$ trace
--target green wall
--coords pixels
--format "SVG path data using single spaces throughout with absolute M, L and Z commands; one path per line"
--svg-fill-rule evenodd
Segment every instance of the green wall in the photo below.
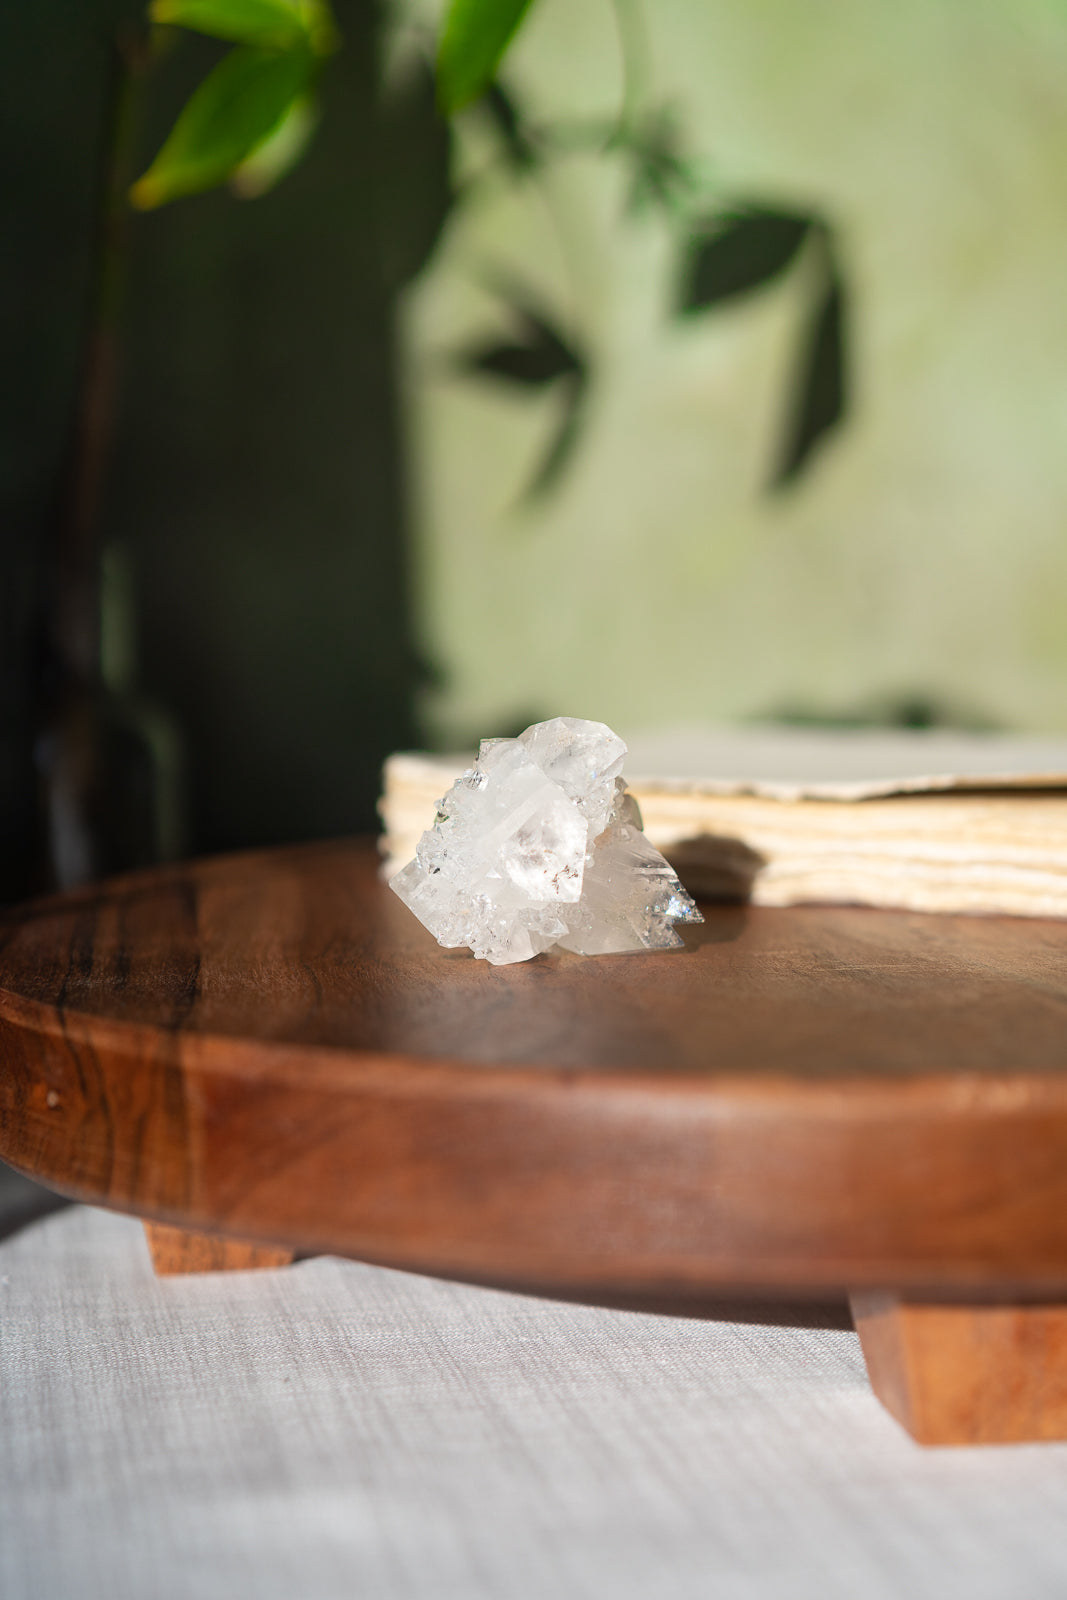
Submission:
M 442 677 L 424 705 L 441 744 L 463 743 L 537 713 L 600 716 L 623 730 L 800 708 L 829 715 L 921 695 L 950 715 L 1027 728 L 1067 729 L 1067 10 L 1048 1 L 905 0 L 893 6 L 849 0 L 739 5 L 730 0 L 648 0 L 644 104 L 670 106 L 698 181 L 687 211 L 626 213 L 626 172 L 612 156 L 577 155 L 532 175 L 482 177 L 454 219 L 435 263 L 404 303 L 405 375 L 419 502 L 419 620 Z M 670 315 L 691 218 L 740 199 L 816 211 L 833 224 L 848 291 L 850 415 L 790 491 L 766 493 L 810 287 L 805 262 L 762 292 L 683 321 Z M 493 281 L 520 279 L 591 352 L 594 374 L 584 432 L 555 492 L 531 508 L 520 493 L 557 419 L 560 394 L 451 371 L 440 357 L 509 328 Z M 619 98 L 619 56 L 610 7 L 541 0 L 506 67 L 506 82 L 530 122 L 611 114 Z M 460 172 L 483 172 L 500 144 L 478 108 L 461 121 Z

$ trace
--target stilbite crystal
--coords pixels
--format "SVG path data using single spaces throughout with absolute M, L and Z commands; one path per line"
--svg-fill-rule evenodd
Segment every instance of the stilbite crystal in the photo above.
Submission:
M 643 836 L 639 811 L 620 776 L 626 746 L 605 724 L 564 717 L 533 725 L 517 739 L 483 740 L 476 765 L 463 774 L 440 803 L 433 827 L 423 834 L 414 859 L 392 879 L 391 887 L 444 947 L 465 947 L 495 965 L 522 961 L 555 946 L 586 955 L 675 948 L 683 943 L 672 924 L 703 920 L 666 859 Z

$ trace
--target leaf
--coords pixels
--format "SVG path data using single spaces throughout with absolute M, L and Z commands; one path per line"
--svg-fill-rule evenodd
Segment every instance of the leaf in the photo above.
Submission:
M 698 239 L 691 253 L 678 308 L 683 313 L 701 310 L 762 287 L 783 272 L 795 258 L 812 225 L 810 217 L 764 209 L 747 208 L 729 215 L 716 233 Z
M 573 377 L 565 381 L 566 398 L 557 430 L 541 463 L 523 494 L 522 499 L 529 502 L 542 497 L 553 487 L 569 460 L 580 434 L 586 384 L 581 378 Z
M 791 415 L 787 424 L 781 459 L 769 485 L 773 489 L 781 489 L 794 482 L 806 466 L 817 443 L 840 423 L 846 412 L 846 293 L 827 243 L 825 251 L 826 268 L 807 328 L 800 362 Z
M 469 353 L 464 362 L 466 370 L 509 379 L 525 386 L 536 387 L 545 385 L 573 370 L 573 363 L 544 346 L 502 342 Z
M 697 179 L 691 165 L 681 154 L 679 132 L 673 112 L 665 107 L 653 113 L 626 139 L 616 141 L 631 159 L 633 168 L 627 207 L 631 214 L 639 214 L 651 205 L 657 205 L 668 211 L 678 209 L 697 188 Z
M 241 199 L 257 198 L 273 189 L 301 159 L 317 128 L 320 118 L 319 108 L 313 98 L 305 96 L 294 100 L 275 130 L 233 172 L 230 178 L 230 189 Z
M 588 383 L 588 365 L 581 353 L 524 299 L 506 291 L 500 291 L 519 327 L 519 338 L 473 347 L 459 353 L 456 359 L 462 370 L 509 381 L 533 389 L 556 385 L 564 395 L 559 424 L 541 462 L 521 498 L 527 502 L 544 494 L 555 484 L 578 439 Z
M 225 182 L 278 128 L 296 100 L 304 95 L 317 61 L 306 42 L 279 53 L 251 45 L 239 46 L 228 53 L 191 96 L 159 154 L 130 192 L 131 203 L 140 210 L 151 209 L 179 197 L 196 193 Z
M 584 376 L 584 364 L 563 338 L 542 319 L 527 309 L 517 312 L 527 337 L 522 341 L 505 341 L 473 348 L 461 353 L 457 359 L 463 370 L 507 379 L 528 387 L 541 387 L 565 375 Z
M 538 164 L 539 157 L 525 130 L 515 100 L 497 83 L 491 83 L 483 96 L 482 104 L 492 120 L 501 143 L 508 163 L 514 172 L 519 173 L 530 171 Z
M 437 62 L 438 97 L 444 113 L 451 115 L 480 96 L 492 80 L 505 50 L 532 0 L 451 0 L 439 47 Z
M 179 26 L 217 38 L 240 43 L 271 41 L 284 44 L 307 36 L 307 10 L 289 0 L 153 0 L 148 10 L 151 21 L 157 24 Z

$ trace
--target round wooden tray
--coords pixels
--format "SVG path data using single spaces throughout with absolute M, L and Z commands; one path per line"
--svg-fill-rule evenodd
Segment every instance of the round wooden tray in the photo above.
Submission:
M 1067 925 L 1051 921 L 910 914 L 861 908 L 709 906 L 681 952 L 587 959 L 561 954 L 502 969 L 441 949 L 379 880 L 373 845 L 347 842 L 247 854 L 137 875 L 9 912 L 0 926 L 0 1156 L 61 1192 L 187 1228 L 481 1281 L 566 1294 L 692 1296 L 758 1291 L 812 1294 L 882 1290 L 931 1299 L 1067 1298 Z
M 682 952 L 586 959 L 560 954 L 501 969 L 439 947 L 379 880 L 372 846 L 344 843 L 245 854 L 132 877 L 8 913 L 0 931 L 0 1155 L 47 1184 L 82 1198 L 187 1225 L 437 1272 L 554 1288 L 679 1291 L 751 1288 L 821 1292 L 865 1286 L 1067 1290 L 1067 924 L 1023 919 L 936 917 L 854 908 L 709 907 Z

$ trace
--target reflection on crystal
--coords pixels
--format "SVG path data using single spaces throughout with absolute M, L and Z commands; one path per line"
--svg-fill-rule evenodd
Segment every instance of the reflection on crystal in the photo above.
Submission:
M 465 773 L 440 802 L 433 827 L 422 835 L 414 860 L 392 879 L 392 888 L 444 947 L 465 947 L 496 965 L 520 961 L 556 946 L 586 955 L 675 948 L 682 944 L 673 923 L 703 920 L 666 860 L 643 836 L 639 811 L 619 775 L 627 747 L 605 724 L 559 717 L 530 728 L 517 739 L 483 740 L 476 765 Z

